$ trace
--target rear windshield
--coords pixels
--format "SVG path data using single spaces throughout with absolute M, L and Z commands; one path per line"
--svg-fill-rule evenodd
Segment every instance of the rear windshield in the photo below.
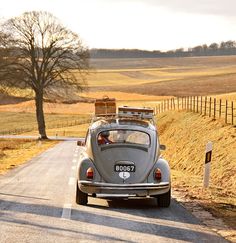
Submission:
M 144 132 L 132 130 L 112 130 L 108 131 L 104 131 L 98 134 L 98 143 L 99 145 L 108 144 L 118 144 L 116 143 L 123 144 L 137 144 L 149 146 L 150 144 L 150 138 L 148 134 Z

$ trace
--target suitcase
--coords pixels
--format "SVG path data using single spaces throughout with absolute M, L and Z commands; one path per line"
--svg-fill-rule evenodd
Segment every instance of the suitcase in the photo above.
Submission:
M 101 99 L 96 99 L 95 104 L 95 115 L 98 116 L 108 116 L 115 115 L 116 113 L 116 102 L 115 98 L 110 98 L 107 96 L 105 96 Z

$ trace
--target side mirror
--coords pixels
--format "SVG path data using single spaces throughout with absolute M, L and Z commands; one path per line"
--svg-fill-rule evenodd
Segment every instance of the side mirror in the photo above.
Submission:
M 77 146 L 84 146 L 85 145 L 84 141 L 79 141 L 81 140 L 77 141 Z
M 162 149 L 163 151 L 166 150 L 166 146 L 162 144 L 159 145 L 161 151 Z

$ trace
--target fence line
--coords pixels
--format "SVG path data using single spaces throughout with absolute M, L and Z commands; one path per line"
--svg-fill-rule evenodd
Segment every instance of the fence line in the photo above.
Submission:
M 168 99 L 161 102 L 156 108 L 156 110 L 157 114 L 170 110 L 185 110 L 189 112 L 193 112 L 203 114 L 201 115 L 206 116 L 213 117 L 214 121 L 216 119 L 224 119 L 224 123 L 226 124 L 230 124 L 235 125 L 236 123 L 236 108 L 233 101 L 229 102 L 228 100 L 224 101 L 221 100 L 223 99 L 218 99 L 210 97 L 204 96 L 206 97 L 200 96 L 187 96 L 185 97 L 181 97 Z
M 83 124 L 90 122 L 91 119 L 87 118 L 88 119 L 84 118 L 83 119 L 75 120 L 68 120 L 65 122 L 59 123 L 55 123 L 51 124 L 49 123 L 46 128 L 49 129 L 59 128 L 75 126 Z M 25 127 L 17 128 L 10 130 L 0 131 L 0 135 L 15 135 L 29 132 L 33 131 L 37 131 L 39 129 L 35 126 L 31 126 L 33 127 Z

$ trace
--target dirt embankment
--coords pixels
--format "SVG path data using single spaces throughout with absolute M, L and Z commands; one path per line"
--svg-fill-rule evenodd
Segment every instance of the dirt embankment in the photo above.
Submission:
M 223 219 L 226 224 L 230 226 L 235 230 L 236 214 L 236 126 L 222 124 L 220 121 L 214 121 L 208 117 L 203 117 L 199 114 L 194 113 L 178 112 L 173 112 L 163 113 L 158 115 L 158 127 L 160 135 L 160 142 L 166 145 L 167 149 L 163 152 L 163 156 L 169 161 L 172 169 L 172 183 L 174 190 L 180 192 L 186 198 L 198 203 L 208 210 L 214 215 Z M 208 141 L 213 141 L 213 150 L 210 177 L 210 185 L 208 189 L 203 189 L 203 176 L 205 156 L 205 148 Z

